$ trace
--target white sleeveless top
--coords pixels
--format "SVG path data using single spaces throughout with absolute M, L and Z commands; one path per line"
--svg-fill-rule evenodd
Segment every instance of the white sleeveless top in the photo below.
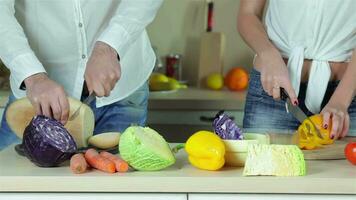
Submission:
M 293 86 L 298 96 L 300 84 L 302 67 L 304 59 L 313 59 L 311 67 L 305 101 L 306 107 L 313 113 L 320 113 L 321 105 L 331 74 L 330 67 L 328 61 L 341 62 L 348 62 L 351 58 L 352 52 L 356 45 L 356 0 L 270 0 L 267 11 L 265 21 L 266 28 L 269 38 L 285 58 L 289 58 L 287 66 L 289 70 L 291 81 Z

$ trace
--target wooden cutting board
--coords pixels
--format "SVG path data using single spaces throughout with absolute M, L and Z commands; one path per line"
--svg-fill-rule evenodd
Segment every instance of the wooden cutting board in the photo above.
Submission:
M 345 159 L 344 150 L 344 149 L 348 142 L 344 140 L 337 140 L 333 143 L 335 144 L 327 145 L 323 145 L 323 147 L 313 150 L 303 150 L 305 160 L 330 160 L 341 159 Z
M 223 72 L 223 65 L 225 45 L 225 36 L 223 33 L 219 32 L 207 32 L 202 34 L 200 45 L 199 63 L 198 74 L 198 87 L 205 87 L 205 83 L 207 76 L 208 76 L 213 73 L 218 73 L 222 74 Z
M 346 145 L 350 140 L 350 138 L 347 139 L 337 140 L 332 144 L 330 145 L 324 145 L 322 146 L 324 147 L 313 150 L 301 150 L 304 154 L 304 158 L 307 160 L 328 160 L 345 159 L 344 150 L 344 149 Z M 290 134 L 283 134 L 269 133 L 270 137 L 270 140 L 272 144 L 292 144 L 292 135 Z M 356 140 L 356 138 L 353 139 Z
M 77 100 L 68 97 L 70 108 L 70 116 L 75 112 L 77 108 L 81 105 L 80 112 L 78 116 L 73 120 L 66 123 L 65 127 L 72 136 L 76 142 L 78 148 L 84 147 L 88 147 L 88 141 L 89 137 L 93 135 L 94 125 L 94 116 L 93 112 L 90 107 Z M 35 115 L 35 111 L 33 107 L 28 98 L 24 98 L 17 100 L 11 104 L 6 112 L 6 119 L 10 128 L 18 137 L 22 139 L 24 131 L 26 127 Z
M 218 73 L 223 74 L 223 65 L 225 46 L 225 35 L 221 32 L 213 32 L 213 28 L 214 2 L 210 0 L 206 0 L 206 5 L 207 11 L 206 15 L 207 23 L 206 32 L 202 34 L 200 42 L 199 60 L 198 71 L 198 78 L 197 76 L 198 83 L 198 87 L 205 87 L 206 79 L 210 74 L 214 73 Z

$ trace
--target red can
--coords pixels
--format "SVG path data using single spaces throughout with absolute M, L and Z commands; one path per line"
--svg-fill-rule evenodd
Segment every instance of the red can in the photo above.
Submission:
M 176 54 L 168 54 L 170 55 L 166 56 L 166 75 L 169 77 L 176 78 L 174 79 L 181 80 L 182 76 L 181 56 L 182 55 Z

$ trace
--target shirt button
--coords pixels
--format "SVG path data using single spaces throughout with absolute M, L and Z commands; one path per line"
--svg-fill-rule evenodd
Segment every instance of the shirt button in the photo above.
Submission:
M 78 26 L 81 27 L 84 25 L 81 23 L 79 23 Z
M 82 59 L 85 59 L 86 57 L 87 56 L 83 54 L 82 57 Z

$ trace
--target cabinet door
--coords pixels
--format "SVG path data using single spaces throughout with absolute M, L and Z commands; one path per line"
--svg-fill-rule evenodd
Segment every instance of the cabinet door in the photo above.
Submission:
M 314 200 L 318 199 L 323 200 L 336 200 L 334 199 L 341 200 L 353 200 L 355 199 L 355 195 L 309 195 L 300 194 L 302 195 L 294 194 L 189 194 L 189 200 L 252 200 L 250 199 L 257 200 L 287 200 L 285 199 L 292 200 Z
M 0 193 L 0 199 L 13 200 L 75 200 L 132 200 L 187 200 L 187 194 L 163 194 L 165 193 L 160 194 L 152 193 L 68 193 L 70 194 L 64 193 Z

